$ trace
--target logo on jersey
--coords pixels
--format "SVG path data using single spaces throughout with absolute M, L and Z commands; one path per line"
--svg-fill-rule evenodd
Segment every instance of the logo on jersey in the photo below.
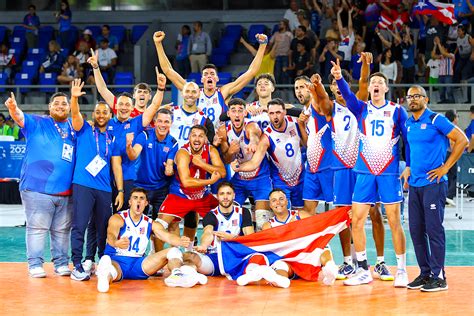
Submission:
M 420 128 L 422 129 L 426 129 L 427 128 L 427 124 L 426 123 L 422 123 L 424 124 L 421 124 Z
M 145 227 L 140 227 L 139 232 L 140 236 L 141 235 L 145 234 Z
M 166 146 L 163 148 L 163 152 L 168 153 L 170 149 L 170 148 Z
M 237 219 L 233 219 L 232 222 L 232 226 L 237 226 L 238 224 L 238 220 Z
M 124 125 L 124 129 L 127 130 L 125 129 L 130 129 L 130 123 L 128 123 Z
M 289 135 L 292 137 L 296 136 L 296 131 L 293 129 L 289 131 Z
M 387 117 L 391 117 L 391 111 L 384 111 L 384 116 Z
M 197 125 L 199 123 L 198 119 L 194 118 L 192 121 L 193 126 L 194 125 Z
M 148 146 L 149 149 L 152 149 L 153 148 L 153 144 L 151 143 L 149 143 Z

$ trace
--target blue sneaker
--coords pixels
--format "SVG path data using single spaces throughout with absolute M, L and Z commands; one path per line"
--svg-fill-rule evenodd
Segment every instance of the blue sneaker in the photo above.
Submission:
M 374 269 L 374 273 L 376 277 L 383 281 L 393 281 L 394 279 L 394 277 L 390 272 L 388 268 L 385 263 L 385 262 L 382 261 L 382 262 L 376 264 Z
M 339 266 L 338 273 L 336 277 L 337 280 L 344 280 L 348 278 L 350 276 L 355 273 L 356 270 L 353 265 L 347 264 L 349 263 L 344 262 L 343 264 Z
M 86 272 L 85 271 L 82 266 L 83 265 L 79 265 L 75 267 L 74 267 L 73 271 L 72 271 L 70 276 L 72 280 L 79 281 L 86 281 L 90 279 L 90 274 Z

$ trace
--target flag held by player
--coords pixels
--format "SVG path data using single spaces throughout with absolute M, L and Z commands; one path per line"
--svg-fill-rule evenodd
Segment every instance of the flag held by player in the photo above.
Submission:
M 316 281 L 321 267 L 319 261 L 320 255 L 333 236 L 350 226 L 350 218 L 348 212 L 351 207 L 341 207 L 321 214 L 253 234 L 239 237 L 230 241 L 223 241 L 217 245 L 221 249 L 218 251 L 220 268 L 230 279 L 234 279 L 243 274 L 249 259 L 254 253 L 263 253 L 268 259 L 270 265 L 277 260 L 283 260 L 290 265 L 293 271 L 301 278 L 310 281 Z

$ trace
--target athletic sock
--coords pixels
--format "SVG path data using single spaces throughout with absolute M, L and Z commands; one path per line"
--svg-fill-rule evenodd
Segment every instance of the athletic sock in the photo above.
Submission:
M 364 251 L 358 252 L 356 252 L 356 256 L 358 264 L 358 266 L 363 268 L 364 270 L 368 270 L 367 259 L 367 255 L 365 249 Z
M 353 264 L 352 256 L 344 256 L 344 262 L 350 265 L 354 265 Z
M 406 253 L 400 255 L 396 255 L 397 264 L 397 268 L 398 270 L 402 270 L 406 271 Z
M 112 281 L 113 281 L 117 278 L 118 274 L 118 272 L 114 266 L 112 265 L 109 272 L 110 272 L 110 273 L 112 277 Z
M 377 256 L 376 264 L 379 264 L 385 261 L 384 258 L 384 256 Z

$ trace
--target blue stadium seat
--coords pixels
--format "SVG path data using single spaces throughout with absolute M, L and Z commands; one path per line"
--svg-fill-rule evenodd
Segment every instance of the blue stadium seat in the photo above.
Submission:
M 76 43 L 79 37 L 79 32 L 78 28 L 74 25 L 71 25 L 70 28 L 71 43 L 73 43 L 74 48 Z
M 189 74 L 186 80 L 189 81 L 193 81 L 197 83 L 197 84 L 201 84 L 201 77 L 202 77 L 201 73 L 195 72 L 193 72 Z
M 40 63 L 36 60 L 25 60 L 22 64 L 21 72 L 25 74 L 27 74 L 33 79 L 37 76 L 39 68 Z
M 251 44 L 256 44 L 257 42 L 256 37 L 255 39 L 256 34 L 260 34 L 265 33 L 266 29 L 266 26 L 262 24 L 254 24 L 249 27 L 248 34 L 248 42 Z
M 241 37 L 243 28 L 242 27 L 241 25 L 227 25 L 225 29 L 223 37 L 238 39 Z
M 134 83 L 134 77 L 132 73 L 130 72 L 117 72 L 115 76 L 115 80 L 114 84 L 117 85 L 133 85 Z M 114 90 L 118 93 L 127 92 L 132 93 L 133 89 L 131 88 L 119 87 L 121 88 L 117 88 Z
M 4 40 L 6 34 L 7 28 L 4 26 L 0 26 L 0 42 L 1 44 Z
M 32 80 L 33 78 L 26 73 L 17 73 L 15 76 L 15 85 L 20 86 L 28 85 L 32 85 Z M 31 88 L 20 88 L 20 92 L 22 93 L 29 92 Z
M 24 37 L 14 36 L 16 37 L 12 37 L 11 44 L 11 48 L 16 49 L 18 49 L 22 54 L 26 46 L 26 41 Z
M 48 50 L 48 46 L 49 42 L 53 39 L 54 32 L 54 28 L 51 26 L 41 26 L 38 32 L 38 36 L 39 40 L 38 43 L 38 47 L 43 49 L 46 51 Z
M 45 56 L 45 49 L 41 48 L 32 48 L 28 50 L 27 59 L 28 60 L 34 60 L 39 62 L 43 61 L 43 60 Z
M 218 73 L 219 81 L 219 85 L 223 85 L 228 83 L 232 81 L 232 74 L 228 72 L 220 72 Z
M 211 57 L 211 63 L 212 63 L 217 67 L 222 67 L 228 65 L 229 61 L 229 57 L 228 54 L 212 54 Z
M 67 48 L 62 48 L 60 52 L 60 56 L 61 54 L 66 60 L 69 55 L 69 49 Z
M 147 31 L 148 27 L 148 25 L 135 25 L 132 27 L 131 36 L 131 41 L 134 45 L 139 41 L 143 34 Z
M 26 29 L 22 26 L 20 25 L 16 25 L 18 26 L 14 26 L 12 34 L 12 38 L 17 37 L 19 37 L 23 39 L 24 41 L 25 37 Z
M 56 73 L 41 73 L 39 79 L 39 85 L 56 85 L 57 75 Z M 46 88 L 40 88 L 40 92 L 53 93 L 56 91 L 55 88 L 50 88 L 44 87 Z
M 229 54 L 232 53 L 235 49 L 235 47 L 236 41 L 232 39 L 228 38 L 221 38 L 221 41 L 220 39 L 218 47 L 222 52 L 223 53 Z
M 93 38 L 96 39 L 97 39 L 97 37 L 101 35 L 101 26 L 97 25 L 90 25 L 83 28 L 85 29 L 89 29 L 92 33 Z
M 125 39 L 126 31 L 125 27 L 122 25 L 113 25 L 111 26 L 110 27 L 110 33 L 117 38 L 119 45 L 122 44 L 123 40 Z
M 9 51 L 10 54 L 13 54 L 17 65 L 18 64 L 21 62 L 22 52 L 18 49 L 10 48 Z
M 8 77 L 4 72 L 0 72 L 0 85 L 6 85 L 7 83 Z M 0 88 L 0 92 L 4 92 L 7 90 L 4 88 Z

